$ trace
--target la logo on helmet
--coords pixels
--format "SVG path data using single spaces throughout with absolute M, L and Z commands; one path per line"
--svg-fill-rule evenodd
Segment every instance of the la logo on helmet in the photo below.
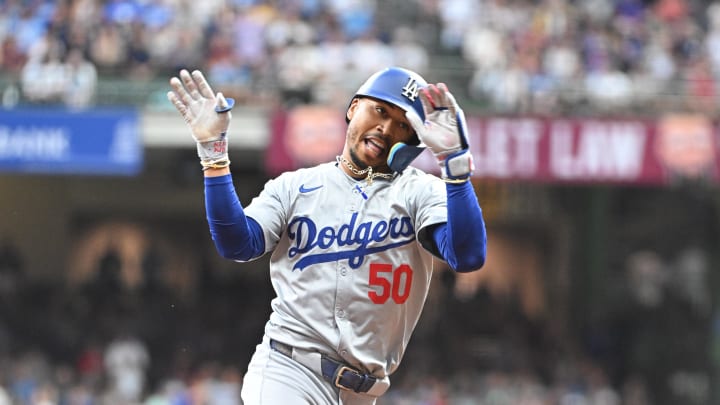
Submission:
M 405 85 L 402 89 L 401 94 L 410 100 L 410 101 L 415 102 L 419 92 L 419 87 L 416 80 L 414 78 L 410 77 Z

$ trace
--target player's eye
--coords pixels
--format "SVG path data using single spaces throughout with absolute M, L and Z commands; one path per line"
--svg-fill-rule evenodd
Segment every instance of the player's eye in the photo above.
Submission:
M 415 131 L 414 130 L 410 124 L 405 122 L 401 122 L 399 126 L 404 136 L 412 136 L 412 133 L 413 135 Z

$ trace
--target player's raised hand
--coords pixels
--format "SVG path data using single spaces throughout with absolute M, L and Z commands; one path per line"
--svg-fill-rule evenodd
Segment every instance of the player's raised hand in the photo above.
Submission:
M 426 119 L 423 123 L 420 118 L 413 114 L 406 115 L 422 143 L 431 149 L 437 158 L 442 170 L 442 174 L 444 179 L 464 181 L 468 179 L 474 167 L 467 138 L 468 131 L 464 113 L 444 83 L 431 84 L 421 90 L 419 94 L 425 114 Z
M 171 77 L 170 82 L 172 90 L 167 93 L 168 99 L 180 113 L 189 127 L 194 138 L 199 142 L 205 142 L 217 140 L 225 136 L 231 119 L 231 114 L 230 110 L 234 104 L 234 100 L 225 98 L 221 92 L 215 94 L 201 72 L 196 70 L 191 73 L 184 69 L 179 72 L 179 77 Z
M 229 164 L 226 133 L 231 119 L 231 111 L 235 101 L 231 98 L 225 98 L 221 92 L 215 94 L 201 72 L 196 70 L 191 73 L 184 69 L 179 72 L 180 78 L 174 77 L 169 80 L 172 90 L 167 93 L 168 98 L 180 113 L 190 129 L 193 137 L 197 142 L 197 149 L 202 165 L 205 169 L 227 167 Z

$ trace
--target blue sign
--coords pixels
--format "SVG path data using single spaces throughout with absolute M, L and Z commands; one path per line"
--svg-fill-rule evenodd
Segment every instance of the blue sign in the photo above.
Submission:
M 135 175 L 142 169 L 143 148 L 140 132 L 138 114 L 134 109 L 119 109 L 74 111 L 59 109 L 41 109 L 22 109 L 0 110 L 0 171 L 52 174 L 123 175 Z

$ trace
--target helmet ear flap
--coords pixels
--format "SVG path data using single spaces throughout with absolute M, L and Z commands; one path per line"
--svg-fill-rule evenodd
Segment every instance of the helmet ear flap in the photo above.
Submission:
M 406 144 L 402 142 L 395 143 L 390 151 L 387 161 L 389 167 L 395 172 L 402 173 L 419 154 L 423 152 L 425 148 Z

